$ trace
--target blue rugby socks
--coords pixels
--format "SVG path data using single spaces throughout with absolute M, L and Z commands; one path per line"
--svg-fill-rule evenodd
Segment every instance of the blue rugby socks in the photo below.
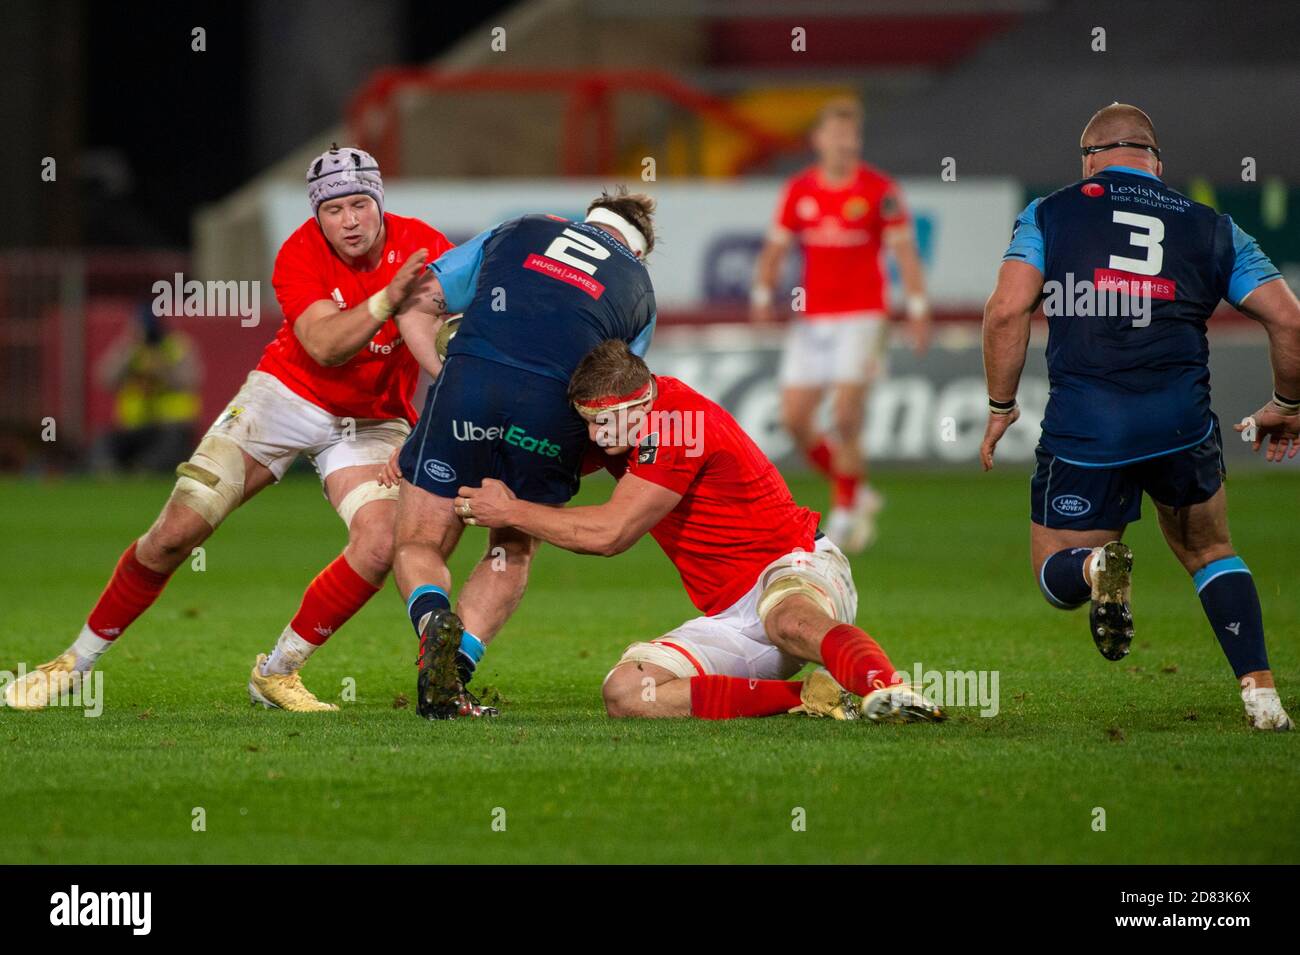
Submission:
M 1249 673 L 1269 669 L 1264 637 L 1261 607 L 1251 573 L 1241 557 L 1233 556 L 1211 562 L 1193 575 L 1193 581 L 1207 618 L 1237 678 Z
M 439 587 L 432 585 L 422 585 L 413 591 L 407 601 L 408 614 L 418 636 L 429 614 L 439 609 L 450 609 L 450 601 L 447 593 Z
M 1039 577 L 1040 588 L 1044 596 L 1052 605 L 1061 609 L 1075 609 L 1090 599 L 1091 589 L 1083 574 L 1083 567 L 1094 551 L 1090 547 L 1076 547 L 1058 551 L 1049 556 L 1042 566 Z
M 462 684 L 468 684 L 474 672 L 486 649 L 485 644 L 473 634 L 467 631 L 463 631 L 457 657 L 457 664 Z

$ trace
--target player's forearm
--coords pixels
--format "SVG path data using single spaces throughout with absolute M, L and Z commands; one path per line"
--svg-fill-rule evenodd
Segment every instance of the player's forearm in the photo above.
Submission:
M 985 310 L 983 329 L 983 353 L 988 395 L 1001 402 L 1015 399 L 1025 362 L 1030 330 L 1030 313 L 997 307 L 992 298 Z
M 786 250 L 786 245 L 769 239 L 764 244 L 756 260 L 755 269 L 751 287 L 767 290 L 769 294 L 775 289 L 779 276 L 780 266 Z
M 899 226 L 897 231 L 890 234 L 888 245 L 889 250 L 898 265 L 901 283 L 907 296 L 925 296 L 926 292 L 924 272 L 915 238 L 910 227 Z
M 408 310 L 399 314 L 394 318 L 403 341 L 423 370 L 433 377 L 437 377 L 442 367 L 442 360 L 437 351 L 436 342 L 438 333 L 445 321 L 445 317 L 416 310 Z
M 365 347 L 388 319 L 387 315 L 373 314 L 369 302 L 340 313 L 301 316 L 294 325 L 294 331 L 308 353 L 317 363 L 327 367 L 343 365 Z
M 601 505 L 559 508 L 514 499 L 510 504 L 507 519 L 511 525 L 530 535 L 560 548 L 581 554 L 611 556 L 627 548 L 617 532 L 617 526 L 608 511 L 608 505 Z

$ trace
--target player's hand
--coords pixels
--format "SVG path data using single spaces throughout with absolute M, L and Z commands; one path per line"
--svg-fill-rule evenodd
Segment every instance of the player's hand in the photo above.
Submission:
M 776 311 L 774 306 L 771 302 L 762 304 L 751 304 L 749 312 L 750 320 L 756 324 L 764 325 L 776 322 Z
M 461 486 L 454 501 L 454 511 L 466 524 L 494 528 L 510 526 L 509 509 L 516 496 L 504 483 L 495 479 L 485 478 L 480 488 Z
M 382 487 L 399 487 L 402 478 L 398 464 L 400 449 L 394 451 L 386 463 L 378 473 L 376 479 Z
M 1019 419 L 1020 414 L 1018 406 L 1008 414 L 998 414 L 990 413 L 984 438 L 980 450 L 981 462 L 985 471 L 992 470 L 994 462 L 994 450 L 997 444 L 1009 427 Z
M 1278 462 L 1295 457 L 1300 451 L 1300 415 L 1285 415 L 1270 401 L 1249 418 L 1234 426 L 1235 431 L 1242 433 L 1253 427 L 1252 450 L 1257 453 L 1267 438 L 1266 461 Z
M 425 272 L 425 266 L 428 260 L 428 249 L 421 248 L 409 256 L 390 281 L 386 289 L 388 301 L 395 312 L 403 309 L 406 299 L 418 287 Z

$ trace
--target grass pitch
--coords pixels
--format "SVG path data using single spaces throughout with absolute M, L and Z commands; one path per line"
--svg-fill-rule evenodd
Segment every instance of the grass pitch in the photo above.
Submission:
M 337 714 L 297 715 L 251 708 L 244 688 L 255 654 L 267 650 L 297 605 L 303 586 L 342 546 L 343 529 L 309 476 L 294 476 L 233 516 L 208 544 L 202 573 L 183 565 L 160 600 L 103 660 L 105 709 L 96 719 L 69 708 L 30 714 L 0 710 L 0 860 L 7 863 L 902 862 L 1262 863 L 1300 861 L 1300 734 L 1260 734 L 1245 727 L 1233 680 L 1187 578 L 1160 542 L 1153 512 L 1132 528 L 1138 637 L 1127 661 L 1104 662 L 1087 636 L 1086 611 L 1062 614 L 1043 603 L 1028 569 L 1027 474 L 1005 466 L 992 475 L 881 473 L 878 483 L 888 498 L 877 546 L 855 562 L 863 625 L 904 669 L 998 671 L 1001 710 L 993 718 L 959 708 L 943 726 L 882 727 L 785 717 L 729 721 L 612 721 L 602 714 L 599 683 L 628 641 L 657 635 L 694 614 L 670 564 L 648 538 L 626 555 L 604 561 L 543 549 L 522 607 L 486 656 L 475 683 L 495 685 L 507 701 L 498 720 L 428 724 L 413 714 L 415 642 L 391 585 L 321 651 L 304 672 L 306 684 L 327 699 L 355 683 L 355 700 Z M 43 663 L 74 636 L 124 545 L 149 524 L 168 491 L 168 482 L 0 482 L 0 669 Z M 1294 574 L 1300 554 L 1291 519 L 1300 490 L 1297 474 L 1237 475 L 1229 484 L 1234 540 L 1255 574 L 1283 700 L 1300 717 L 1300 604 Z M 452 567 L 459 582 L 483 545 L 484 532 L 469 530 Z M 826 502 L 817 482 L 795 481 L 795 495 L 813 507 Z M 597 482 L 582 499 L 605 496 L 609 484 Z

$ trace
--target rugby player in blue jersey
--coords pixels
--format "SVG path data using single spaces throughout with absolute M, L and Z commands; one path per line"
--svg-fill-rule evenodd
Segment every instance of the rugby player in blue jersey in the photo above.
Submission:
M 495 477 L 522 500 L 563 506 L 577 490 L 588 441 L 586 424 L 567 401 L 568 380 L 584 355 L 607 338 L 625 341 L 638 357 L 646 352 L 655 324 L 655 297 L 643 259 L 653 248 L 653 199 L 623 190 L 594 199 L 583 222 L 550 215 L 530 215 L 501 223 L 429 265 L 436 279 L 428 293 L 432 316 L 464 313 L 418 422 L 385 479 L 394 482 L 400 472 L 394 575 L 421 643 L 417 712 L 430 720 L 490 714 L 465 688 L 485 649 L 521 600 L 537 540 L 513 528 L 491 529 L 486 553 L 465 582 L 453 613 L 448 560 L 465 525 L 452 511 L 458 488 Z M 408 347 L 431 373 L 437 368 L 434 334 L 438 323 L 428 322 L 423 335 L 404 330 Z
M 1192 578 L 1206 615 L 1239 682 L 1248 722 L 1259 730 L 1288 730 L 1294 727 L 1277 694 L 1268 662 L 1260 604 L 1251 573 L 1229 539 L 1219 423 L 1211 409 L 1206 324 L 1222 298 L 1262 324 L 1269 335 L 1274 397 L 1235 430 L 1255 429 L 1253 449 L 1267 446 L 1266 459 L 1276 463 L 1300 451 L 1300 303 L 1258 245 L 1226 216 L 1182 196 L 1163 184 L 1160 151 L 1151 119 L 1137 107 L 1115 103 L 1094 114 L 1080 137 L 1083 179 L 1031 204 L 1019 216 L 984 315 L 984 352 L 990 411 L 981 457 L 985 471 L 992 467 L 995 444 L 1019 415 L 1015 400 L 1027 348 L 1031 315 L 1042 301 L 1050 330 L 1046 355 L 1051 386 L 1031 490 L 1031 544 L 1033 569 L 1044 597 L 1055 607 L 1071 610 L 1089 601 L 1091 634 L 1104 658 L 1117 661 L 1127 655 L 1133 635 L 1130 590 L 1133 554 L 1121 540 L 1126 526 L 1140 517 L 1142 494 L 1150 496 L 1168 546 Z

